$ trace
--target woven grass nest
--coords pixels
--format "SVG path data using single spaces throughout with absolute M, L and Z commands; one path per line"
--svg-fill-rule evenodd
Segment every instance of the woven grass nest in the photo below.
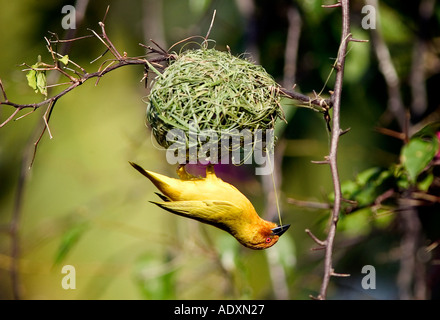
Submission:
M 186 139 L 185 146 L 188 150 L 190 141 L 189 136 L 190 132 L 197 134 L 204 132 L 214 132 L 219 135 L 223 132 L 241 132 L 244 128 L 253 133 L 258 129 L 273 129 L 277 119 L 284 119 L 284 114 L 280 104 L 279 86 L 269 74 L 262 67 L 242 58 L 236 57 L 229 53 L 207 48 L 187 50 L 176 56 L 162 74 L 158 74 L 152 82 L 150 93 L 147 100 L 147 121 L 157 142 L 166 149 L 175 142 L 166 139 L 169 130 L 178 129 L 185 133 Z M 203 145 L 203 141 L 196 141 L 198 149 Z

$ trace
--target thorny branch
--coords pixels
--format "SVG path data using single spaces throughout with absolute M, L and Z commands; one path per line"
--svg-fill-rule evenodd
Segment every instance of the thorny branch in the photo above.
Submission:
M 314 162 L 321 164 L 329 164 L 332 178 L 335 198 L 332 208 L 330 219 L 330 224 L 326 240 L 319 240 L 310 230 L 305 230 L 309 235 L 321 248 L 325 249 L 324 268 L 324 273 L 319 295 L 315 298 L 321 300 L 326 299 L 328 285 L 332 276 L 347 276 L 349 275 L 335 273 L 333 266 L 333 250 L 336 231 L 341 205 L 342 198 L 340 180 L 338 171 L 337 158 L 338 145 L 340 136 L 346 132 L 340 128 L 340 118 L 341 98 L 343 82 L 345 61 L 348 43 L 351 41 L 359 42 L 359 40 L 353 39 L 350 30 L 349 4 L 349 0 L 342 0 L 335 4 L 323 6 L 329 8 L 341 7 L 342 11 L 342 28 L 341 41 L 335 65 L 336 75 L 334 91 L 331 97 L 333 112 L 333 118 L 331 122 L 331 126 L 330 151 L 328 156 L 326 156 L 324 161 Z
M 63 56 L 56 52 L 54 48 L 56 44 L 82 40 L 87 37 L 82 37 L 66 40 L 59 40 L 54 33 L 50 39 L 45 38 L 47 44 L 47 48 L 53 60 L 53 65 L 44 65 L 44 68 L 34 68 L 28 65 L 22 64 L 27 67 L 23 71 L 35 70 L 38 71 L 53 71 L 57 72 L 68 79 L 68 83 L 54 84 L 50 86 L 67 85 L 69 86 L 55 95 L 37 103 L 23 104 L 16 103 L 8 99 L 3 83 L 0 81 L 0 87 L 3 97 L 3 101 L 0 101 L 0 105 L 7 105 L 15 108 L 15 111 L 4 121 L 0 124 L 0 128 L 4 126 L 12 120 L 18 120 L 34 112 L 41 107 L 48 106 L 44 116 L 44 120 L 46 124 L 46 129 L 48 129 L 49 115 L 55 104 L 60 98 L 84 83 L 89 80 L 96 78 L 96 85 L 100 78 L 112 71 L 121 67 L 129 65 L 142 65 L 146 68 L 145 80 L 148 70 L 148 63 L 157 68 L 163 68 L 160 62 L 166 61 L 173 59 L 173 55 L 161 50 L 158 50 L 152 47 L 140 44 L 148 50 L 147 54 L 157 54 L 160 56 L 147 60 L 145 56 L 139 57 L 128 57 L 126 53 L 121 54 L 116 48 L 106 34 L 105 25 L 103 22 L 99 22 L 102 34 L 100 35 L 96 32 L 92 30 L 93 36 L 97 37 L 104 45 L 107 48 L 105 53 L 99 57 L 100 58 L 109 51 L 113 57 L 104 61 L 100 66 L 97 71 L 89 73 L 82 67 L 69 59 L 69 63 L 77 69 L 72 69 L 60 65 L 59 58 Z M 31 111 L 17 118 L 18 113 L 25 109 L 31 109 Z

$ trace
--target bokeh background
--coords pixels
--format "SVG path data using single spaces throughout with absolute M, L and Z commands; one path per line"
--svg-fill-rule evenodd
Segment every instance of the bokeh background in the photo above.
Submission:
M 93 79 L 58 100 L 50 121 L 52 140 L 46 132 L 39 144 L 33 166 L 21 176 L 21 167 L 27 167 L 34 144 L 42 128 L 45 108 L 0 128 L 0 299 L 306 299 L 318 293 L 323 275 L 323 250 L 312 250 L 316 245 L 304 231 L 308 227 L 317 237 L 325 236 L 329 211 L 293 205 L 289 199 L 326 203 L 333 189 L 328 166 L 312 164 L 310 160 L 321 160 L 328 153 L 329 137 L 323 115 L 290 102 L 283 104 L 289 121 L 276 127 L 279 138 L 276 148 L 280 203 L 283 222 L 293 225 L 275 246 L 265 252 L 245 249 L 224 231 L 163 212 L 147 200 L 155 200 L 153 185 L 131 168 L 127 161 L 135 161 L 147 169 L 173 176 L 176 168 L 166 164 L 164 150 L 158 148 L 145 124 L 146 103 L 142 100 L 149 92 L 142 81 L 143 67 L 128 66 L 107 74 L 96 86 Z M 229 47 L 233 54 L 247 53 L 285 87 L 309 94 L 315 91 L 326 97 L 333 86 L 334 74 L 329 78 L 340 41 L 341 19 L 340 9 L 323 9 L 320 0 L 288 1 L 214 0 L 89 1 L 81 24 L 77 26 L 76 36 L 91 34 L 90 29 L 99 31 L 98 25 L 110 4 L 105 23 L 108 35 L 119 51 L 133 57 L 146 53 L 137 43 L 151 44 L 151 38 L 165 48 L 189 36 L 206 34 L 215 9 L 216 17 L 210 36 L 220 51 Z M 403 130 L 388 109 L 387 85 L 380 70 L 372 41 L 365 43 L 350 43 L 344 82 L 341 117 L 342 128 L 352 128 L 340 141 L 338 158 L 341 180 L 353 180 L 357 173 L 373 166 L 387 167 L 398 161 L 402 141 L 378 132 L 374 128 L 383 127 L 398 131 Z M 438 92 L 440 81 L 440 7 L 436 1 L 388 1 L 379 1 L 380 29 L 399 77 L 404 104 L 410 112 L 412 125 L 423 122 L 427 116 L 438 115 L 440 103 Z M 346 218 L 338 230 L 334 254 L 336 272 L 352 274 L 347 278 L 332 278 L 328 298 L 339 299 L 401 299 L 398 277 L 402 234 L 396 212 L 390 212 L 382 218 Z M 0 76 L 9 99 L 17 103 L 30 103 L 42 100 L 27 84 L 21 63 L 35 64 L 38 55 L 50 62 L 43 37 L 50 31 L 64 37 L 61 8 L 72 1 L 0 1 Z M 263 217 L 277 221 L 271 177 L 255 177 L 253 165 L 223 166 L 217 170 L 220 177 L 236 186 L 249 197 Z M 425 268 L 414 275 L 411 298 L 438 298 L 439 269 L 437 249 L 415 259 Z M 428 43 L 423 52 L 423 82 L 427 95 L 425 110 L 411 110 L 411 74 L 416 44 L 420 39 Z M 91 72 L 97 70 L 101 61 L 89 64 L 106 49 L 96 38 L 74 42 L 68 56 Z M 363 1 L 351 1 L 351 30 L 355 38 L 371 40 L 371 32 L 361 28 Z M 76 290 L 66 290 L 61 287 L 63 265 L 73 265 L 76 271 Z M 363 265 L 376 267 L 376 290 L 364 290 L 361 285 Z M 439 234 L 433 231 L 423 238 L 426 245 L 436 244 Z M 0 108 L 1 123 L 14 111 L 8 105 Z M 427 18 L 421 18 L 421 3 L 431 9 Z M 11 237 L 10 224 L 16 226 L 18 237 Z M 436 219 L 427 222 L 434 231 L 439 225 Z M 439 214 L 438 207 L 428 208 L 432 214 Z

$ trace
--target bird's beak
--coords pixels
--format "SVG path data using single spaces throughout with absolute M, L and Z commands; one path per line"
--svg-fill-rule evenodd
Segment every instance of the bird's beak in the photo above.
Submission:
M 286 224 L 288 225 L 284 225 L 276 227 L 272 229 L 271 229 L 273 234 L 276 235 L 281 236 L 284 232 L 288 230 L 290 226 L 290 224 Z

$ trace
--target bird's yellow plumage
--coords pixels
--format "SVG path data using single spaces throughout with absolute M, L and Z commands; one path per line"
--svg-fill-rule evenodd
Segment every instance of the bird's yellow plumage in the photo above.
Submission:
M 158 194 L 164 202 L 152 202 L 160 207 L 175 214 L 194 219 L 217 227 L 228 232 L 236 238 L 240 243 L 249 248 L 256 249 L 263 249 L 273 246 L 290 225 L 278 226 L 272 222 L 267 221 L 260 218 L 249 200 L 237 189 L 216 176 L 212 165 L 207 166 L 205 178 L 197 178 L 187 173 L 182 165 L 178 170 L 179 179 L 171 178 L 160 174 L 145 170 L 137 164 L 130 162 L 133 167 L 145 176 L 159 189 L 162 194 Z

